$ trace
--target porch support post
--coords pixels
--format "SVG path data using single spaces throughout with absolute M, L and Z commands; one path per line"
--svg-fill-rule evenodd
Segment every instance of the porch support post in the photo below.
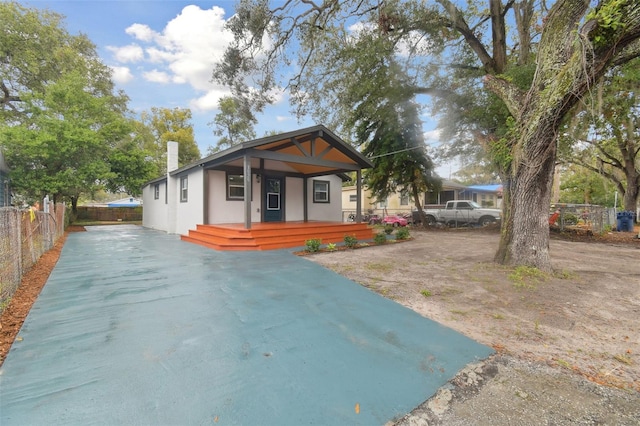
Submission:
M 304 222 L 308 222 L 308 179 L 305 175 L 305 177 L 303 177 L 303 220 Z
M 252 185 L 251 166 L 251 158 L 249 154 L 245 153 L 243 158 L 244 162 L 243 166 L 244 170 L 244 209 L 245 229 L 251 229 L 251 213 L 252 215 L 251 206 Z
M 356 192 L 357 190 L 356 197 L 356 215 L 355 222 L 359 224 L 362 220 L 362 208 L 361 210 L 362 202 L 362 184 L 361 169 L 356 170 Z

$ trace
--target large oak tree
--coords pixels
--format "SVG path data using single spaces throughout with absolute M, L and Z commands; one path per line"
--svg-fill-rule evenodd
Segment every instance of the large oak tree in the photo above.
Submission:
M 374 80 L 343 74 L 336 64 L 375 59 L 372 54 L 343 56 L 357 41 L 360 32 L 368 34 L 375 29 L 383 42 L 373 44 L 383 62 L 392 53 L 405 58 L 406 74 L 415 77 L 415 85 L 402 87 L 409 97 L 421 94 L 457 101 L 448 87 L 426 84 L 454 69 L 468 71 L 468 77 L 474 80 L 478 91 L 489 90 L 501 100 L 509 116 L 499 124 L 501 131 L 496 138 L 491 134 L 486 143 L 504 178 L 505 194 L 505 213 L 496 261 L 506 264 L 527 265 L 550 271 L 548 215 L 554 166 L 556 161 L 558 132 L 571 110 L 613 65 L 624 63 L 640 55 L 640 8 L 635 0 L 557 0 L 549 10 L 534 11 L 534 1 L 490 0 L 480 6 L 476 3 L 465 4 L 442 0 L 431 3 L 419 1 L 348 1 L 328 0 L 321 3 L 289 1 L 271 8 L 265 0 L 242 0 L 229 27 L 236 35 L 236 43 L 231 45 L 214 76 L 237 90 L 246 90 L 255 75 L 265 94 L 277 83 L 288 85 L 300 106 L 300 114 L 312 109 L 327 113 L 339 98 L 340 80 L 351 80 L 376 91 Z M 535 63 L 529 82 L 524 86 L 509 75 L 510 70 Z M 292 59 L 290 52 L 297 52 L 297 68 L 294 75 L 284 73 L 282 64 L 288 65 Z M 457 60 L 443 67 L 448 54 Z M 477 79 L 479 71 L 483 77 L 481 84 Z

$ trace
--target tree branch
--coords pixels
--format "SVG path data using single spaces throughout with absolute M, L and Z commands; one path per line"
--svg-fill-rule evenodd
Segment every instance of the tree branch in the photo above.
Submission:
M 522 105 L 525 94 L 513 84 L 502 78 L 492 75 L 486 75 L 484 78 L 484 82 L 485 86 L 503 100 L 509 111 L 516 120 L 521 120 Z
M 496 71 L 495 62 L 482 43 L 475 35 L 468 25 L 459 9 L 454 4 L 448 0 L 435 0 L 442 5 L 449 15 L 449 20 L 446 24 L 457 31 L 462 35 L 469 46 L 476 54 L 483 65 L 487 73 L 495 73 Z

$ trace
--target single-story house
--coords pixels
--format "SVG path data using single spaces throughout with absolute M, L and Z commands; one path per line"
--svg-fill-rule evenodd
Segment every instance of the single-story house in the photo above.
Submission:
M 110 208 L 123 207 L 130 207 L 132 208 L 141 206 L 142 203 L 141 200 L 133 197 L 128 197 L 130 198 L 124 198 L 122 199 L 109 202 L 106 206 Z
M 502 184 L 488 184 L 486 185 L 473 185 L 467 186 L 466 190 L 462 194 L 461 199 L 472 200 L 484 207 L 491 208 L 502 208 L 503 188 Z
M 241 143 L 185 166 L 178 168 L 178 143 L 168 142 L 167 174 L 143 185 L 143 226 L 182 235 L 182 239 L 218 249 L 264 249 L 302 246 L 307 238 L 319 238 L 325 243 L 342 241 L 346 232 L 355 234 L 358 239 L 372 238 L 372 231 L 366 227 L 336 228 L 341 223 L 342 207 L 341 187 L 347 172 L 355 172 L 360 179 L 362 169 L 372 167 L 371 162 L 324 126 L 316 126 Z M 327 229 L 319 230 L 320 224 Z
M 415 204 L 411 199 L 409 193 L 399 191 L 390 195 L 386 200 L 378 201 L 373 196 L 370 190 L 365 186 L 361 189 L 360 206 L 362 211 L 380 215 L 389 214 L 406 214 L 415 209 Z M 461 195 L 468 187 L 450 180 L 442 179 L 442 185 L 440 191 L 428 191 L 419 195 L 419 201 L 426 208 L 432 208 L 438 206 L 444 205 L 447 201 L 461 199 Z M 346 221 L 349 215 L 355 213 L 358 204 L 358 200 L 357 196 L 358 192 L 356 185 L 344 186 L 342 190 L 343 206 L 343 220 Z
M 0 207 L 5 207 L 11 205 L 11 200 L 9 180 L 9 169 L 5 161 L 1 151 L 0 152 Z

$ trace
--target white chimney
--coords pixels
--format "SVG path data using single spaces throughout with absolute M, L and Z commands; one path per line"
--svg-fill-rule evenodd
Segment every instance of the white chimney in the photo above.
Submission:
M 178 159 L 179 147 L 178 143 L 173 141 L 167 141 L 167 204 L 167 217 L 168 219 L 167 232 L 173 235 L 176 231 L 177 211 L 177 202 L 179 191 L 178 187 L 179 183 L 179 180 L 174 180 L 170 175 L 171 172 L 179 168 L 179 164 Z
M 167 141 L 167 173 L 169 173 L 179 168 L 179 164 L 178 158 L 179 152 L 179 146 L 177 142 L 173 141 Z

